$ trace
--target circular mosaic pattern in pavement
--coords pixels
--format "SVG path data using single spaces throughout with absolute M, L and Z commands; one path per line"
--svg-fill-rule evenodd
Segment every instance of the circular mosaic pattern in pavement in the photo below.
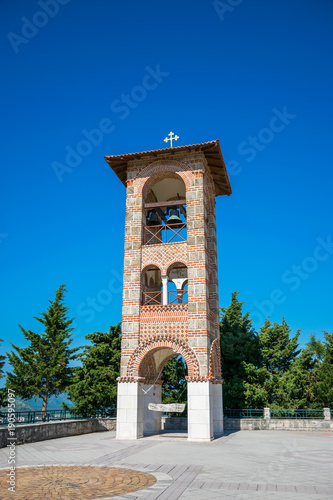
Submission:
M 43 467 L 16 468 L 16 482 L 15 493 L 8 490 L 9 470 L 0 470 L 0 500 L 56 500 L 93 500 L 127 494 L 147 488 L 156 483 L 156 478 L 150 474 L 128 469 L 108 467 L 70 466 L 47 466 Z

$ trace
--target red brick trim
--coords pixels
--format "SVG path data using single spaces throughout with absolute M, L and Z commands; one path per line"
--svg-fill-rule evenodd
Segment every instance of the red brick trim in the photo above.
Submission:
M 195 382 L 195 383 L 200 382 L 209 382 L 215 384 L 223 384 L 224 380 L 220 378 L 211 377 L 211 376 L 206 377 L 202 376 L 192 377 L 187 376 L 185 378 L 188 383 Z
M 170 335 L 162 335 L 158 336 L 154 336 L 138 345 L 134 351 L 127 365 L 127 377 L 131 378 L 132 377 L 136 378 L 139 377 L 140 369 L 143 364 L 144 367 L 144 361 L 147 355 L 149 356 L 160 349 L 167 348 L 171 348 L 184 357 L 188 370 L 188 375 L 191 377 L 199 376 L 199 364 L 196 356 L 194 352 L 185 341 L 176 338 Z
M 187 311 L 188 307 L 188 303 L 184 304 L 186 303 L 182 304 L 178 304 L 156 305 L 145 305 L 145 304 L 141 306 L 141 311 L 147 312 L 152 313 L 150 312 L 155 312 L 159 313 L 167 311 L 169 312 L 180 311 Z M 155 316 L 152 321 L 156 321 Z
M 145 263 L 145 264 L 141 271 L 142 277 L 144 272 L 145 273 L 147 270 L 147 268 L 152 266 L 156 267 L 160 270 L 161 274 L 161 276 L 165 276 L 162 273 L 162 269 L 158 263 L 154 262 L 148 262 L 150 263 Z
M 213 378 L 220 379 L 221 377 L 221 359 L 220 342 L 218 338 L 216 338 L 212 343 L 210 351 L 209 364 L 209 373 L 210 377 L 215 377 Z
M 179 177 L 184 183 L 187 191 L 191 186 L 191 178 L 193 174 L 193 170 L 189 166 L 182 162 L 174 160 L 158 160 L 141 169 L 137 176 L 134 178 L 138 196 L 146 197 L 152 186 L 158 181 L 168 177 L 166 174 L 170 173 L 174 175 L 175 178 Z
M 187 269 L 188 265 L 187 261 L 177 258 L 168 263 L 167 267 L 164 268 L 165 274 L 165 275 L 169 276 L 168 275 L 171 270 L 171 269 L 173 265 L 178 263 L 182 264 L 186 266 Z

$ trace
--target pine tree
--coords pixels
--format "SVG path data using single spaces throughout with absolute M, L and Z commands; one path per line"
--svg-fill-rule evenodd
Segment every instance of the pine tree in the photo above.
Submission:
M 245 406 L 251 406 L 253 400 L 257 399 L 261 400 L 262 396 L 257 398 L 249 389 L 249 381 L 246 377 L 253 377 L 255 370 L 259 365 L 260 359 L 259 345 L 257 335 L 252 327 L 252 321 L 249 317 L 249 313 L 242 315 L 242 309 L 243 303 L 238 301 L 236 290 L 232 295 L 231 303 L 228 308 L 221 308 L 220 332 L 221 350 L 222 376 L 224 380 L 223 390 L 225 407 L 234 408 L 241 408 Z
M 277 375 L 273 375 L 271 379 L 271 392 L 270 390 L 271 399 L 268 404 L 273 407 L 280 408 L 302 409 L 315 407 L 315 388 L 316 384 L 315 377 L 315 362 L 312 358 L 311 354 L 307 349 L 303 349 L 300 355 L 296 357 L 285 371 Z
M 313 333 L 310 338 L 310 340 L 306 345 L 306 350 L 310 352 L 312 356 L 312 357 L 316 362 L 319 366 L 321 364 L 324 358 L 325 352 L 325 347 L 319 339 L 318 341 Z
M 307 378 L 303 386 L 303 391 L 306 395 L 306 408 L 322 408 L 323 404 L 319 395 L 320 375 L 325 354 L 325 347 L 320 340 L 316 339 L 315 335 L 311 335 L 310 340 L 302 350 L 300 358 L 308 359 L 308 363 L 304 367 L 307 371 Z
M 84 352 L 79 356 L 83 364 L 75 369 L 75 375 L 72 383 L 69 388 L 69 399 L 74 402 L 74 408 L 63 404 L 63 408 L 70 409 L 78 414 L 89 415 L 98 410 L 106 411 L 116 405 L 117 395 L 117 379 L 120 373 L 121 331 L 120 323 L 116 326 L 111 326 L 108 333 L 104 333 L 96 332 L 88 335 L 84 338 L 91 341 L 92 345 L 86 346 Z
M 284 318 L 281 324 L 276 323 L 272 324 L 269 319 L 266 319 L 264 324 L 259 331 L 259 341 L 262 359 L 262 361 L 271 375 L 279 374 L 287 371 L 291 364 L 299 354 L 298 345 L 297 341 L 300 334 L 299 330 L 294 337 L 290 338 L 291 331 Z
M 305 357 L 301 359 L 297 360 L 300 353 L 297 342 L 301 331 L 298 331 L 294 337 L 290 338 L 291 331 L 284 318 L 281 324 L 276 323 L 272 324 L 267 318 L 259 333 L 259 341 L 261 356 L 261 365 L 267 372 L 266 382 L 264 384 L 264 388 L 267 394 L 266 405 L 278 408 L 295 407 L 293 401 L 296 400 L 297 386 L 296 379 L 300 384 L 300 378 L 305 381 L 306 375 L 304 366 L 311 361 Z M 302 405 L 305 404 L 305 399 L 301 397 Z
M 320 368 L 318 372 L 318 386 L 316 392 L 317 397 L 321 407 L 333 408 L 333 330 L 332 333 L 324 332 L 325 341 L 323 345 L 324 349 L 322 356 L 322 362 Z
M 72 339 L 70 324 L 74 321 L 66 316 L 68 309 L 63 302 L 63 296 L 66 289 L 64 284 L 56 290 L 55 299 L 44 313 L 34 318 L 44 326 L 44 332 L 39 334 L 19 326 L 24 336 L 29 343 L 27 347 L 21 348 L 12 344 L 16 352 L 6 353 L 13 368 L 13 373 L 8 373 L 6 386 L 15 390 L 17 395 L 24 399 L 28 399 L 35 396 L 42 398 L 42 420 L 46 415 L 48 398 L 66 391 L 71 381 L 73 373 L 73 368 L 69 367 L 69 363 L 78 357 L 74 354 L 79 348 L 73 349 L 69 347 Z

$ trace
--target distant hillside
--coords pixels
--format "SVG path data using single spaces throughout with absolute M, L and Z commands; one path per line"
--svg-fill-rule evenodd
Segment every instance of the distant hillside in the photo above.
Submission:
M 47 409 L 50 410 L 57 410 L 62 408 L 62 403 L 66 403 L 69 406 L 73 406 L 73 403 L 67 399 L 67 393 L 63 393 L 56 397 L 53 396 L 48 399 Z M 42 399 L 40 398 L 32 398 L 26 401 L 29 405 L 30 405 L 34 407 L 34 409 L 41 410 L 42 406 Z
M 21 411 L 36 411 L 36 408 L 24 401 L 22 401 L 18 398 L 16 398 L 15 405 L 15 407 L 16 411 L 20 412 Z M 7 411 L 7 408 L 5 407 L 1 408 L 0 407 L 0 411 Z
M 42 398 L 32 398 L 28 400 L 24 401 L 20 398 L 16 396 L 15 401 L 16 411 L 40 411 L 42 408 Z M 73 406 L 73 403 L 67 399 L 67 393 L 63 393 L 58 397 L 50 397 L 48 401 L 47 410 L 57 410 L 62 408 L 62 403 L 64 402 L 69 406 Z M 2 410 L 6 410 L 5 406 Z

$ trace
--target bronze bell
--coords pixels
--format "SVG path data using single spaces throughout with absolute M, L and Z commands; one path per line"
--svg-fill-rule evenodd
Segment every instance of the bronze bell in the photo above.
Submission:
M 151 210 L 148 215 L 147 218 L 147 225 L 150 226 L 159 225 L 160 223 L 157 213 L 155 210 Z
M 167 224 L 170 225 L 172 224 L 172 227 L 175 228 L 179 228 L 183 223 L 183 222 L 180 217 L 179 212 L 177 208 L 172 208 L 170 212 L 170 215 L 167 221 Z M 178 225 L 175 225 L 176 224 Z

